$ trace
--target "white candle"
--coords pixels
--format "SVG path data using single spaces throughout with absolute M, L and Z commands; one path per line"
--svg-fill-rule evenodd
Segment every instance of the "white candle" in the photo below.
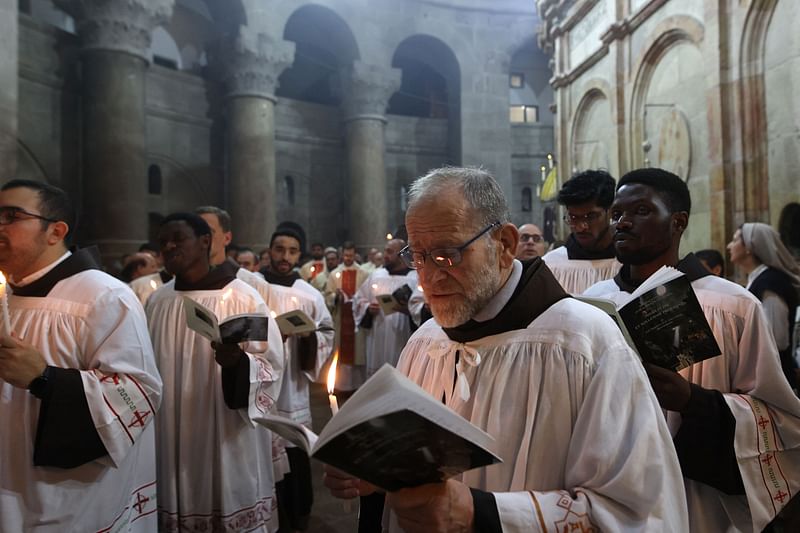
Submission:
M 541 179 L 543 183 L 546 179 L 546 168 L 543 164 L 540 169 L 541 171 Z
M 336 370 L 338 363 L 338 351 L 336 351 L 328 371 L 327 382 L 327 389 L 329 396 L 330 408 L 333 416 L 338 413 L 338 401 L 334 393 L 336 378 Z
M 6 279 L 3 273 L 0 271 L 0 301 L 2 306 L 3 322 L 3 328 L 2 332 L 4 336 L 10 336 L 11 329 L 7 293 L 7 286 Z
M 553 158 L 552 154 L 547 154 L 548 164 L 549 168 L 552 169 L 553 167 Z
M 335 395 L 336 394 L 329 394 L 329 398 L 330 408 L 332 415 L 336 415 L 338 412 L 338 401 Z

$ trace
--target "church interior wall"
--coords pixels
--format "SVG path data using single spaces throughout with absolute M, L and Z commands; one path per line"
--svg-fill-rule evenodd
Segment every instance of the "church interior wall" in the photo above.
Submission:
M 772 16 L 766 39 L 764 73 L 767 126 L 769 189 L 769 222 L 777 228 L 783 208 L 790 203 L 800 203 L 800 125 L 800 93 L 797 89 L 800 85 L 800 38 L 796 30 L 800 21 L 797 6 L 785 1 L 778 1 Z

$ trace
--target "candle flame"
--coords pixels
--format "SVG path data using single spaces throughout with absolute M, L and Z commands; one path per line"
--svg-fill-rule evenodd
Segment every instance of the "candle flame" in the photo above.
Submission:
M 316 269 L 315 266 L 311 266 L 310 269 L 311 273 L 314 273 Z
M 337 272 L 335 276 L 337 279 L 341 277 L 341 272 Z
M 552 154 L 548 153 L 547 155 L 547 159 L 550 160 L 554 159 L 553 158 Z
M 336 370 L 338 362 L 338 349 L 335 353 L 328 372 L 327 381 L 327 390 L 329 394 L 333 394 L 334 392 L 336 380 Z
M 376 290 L 378 289 L 378 285 L 377 284 L 373 284 L 372 287 L 375 291 Z
M 149 283 L 153 290 L 155 290 L 158 288 L 155 280 L 150 280 L 150 282 Z
M 224 301 L 232 294 L 232 288 L 228 288 L 222 296 L 221 300 Z
M 540 168 L 542 169 L 540 170 L 544 172 L 546 169 L 546 167 L 547 166 L 543 165 Z
M 277 316 L 277 313 L 274 311 L 270 311 L 271 316 L 274 320 Z
M 0 285 L 5 285 L 6 283 L 6 279 L 3 273 L 1 271 L 0 274 Z
M 417 287 L 420 292 L 424 292 L 424 290 L 422 286 L 421 285 L 417 285 L 419 286 Z
M 386 238 L 388 240 L 392 240 L 393 238 L 393 237 L 392 233 L 387 233 Z

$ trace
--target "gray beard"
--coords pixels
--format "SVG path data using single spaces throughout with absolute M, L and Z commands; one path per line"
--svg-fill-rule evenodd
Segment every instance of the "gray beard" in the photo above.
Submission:
M 431 306 L 431 312 L 439 325 L 446 328 L 452 328 L 465 323 L 471 319 L 488 304 L 500 288 L 500 272 L 490 264 L 485 264 L 471 277 L 468 291 L 463 300 L 448 302 L 443 305 Z

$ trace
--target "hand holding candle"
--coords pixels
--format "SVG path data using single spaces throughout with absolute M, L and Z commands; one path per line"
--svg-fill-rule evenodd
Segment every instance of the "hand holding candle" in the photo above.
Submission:
M 5 336 L 10 336 L 11 331 L 7 292 L 7 283 L 4 274 L 0 271 L 0 305 L 2 308 L 3 319 L 2 326 L 2 334 Z

